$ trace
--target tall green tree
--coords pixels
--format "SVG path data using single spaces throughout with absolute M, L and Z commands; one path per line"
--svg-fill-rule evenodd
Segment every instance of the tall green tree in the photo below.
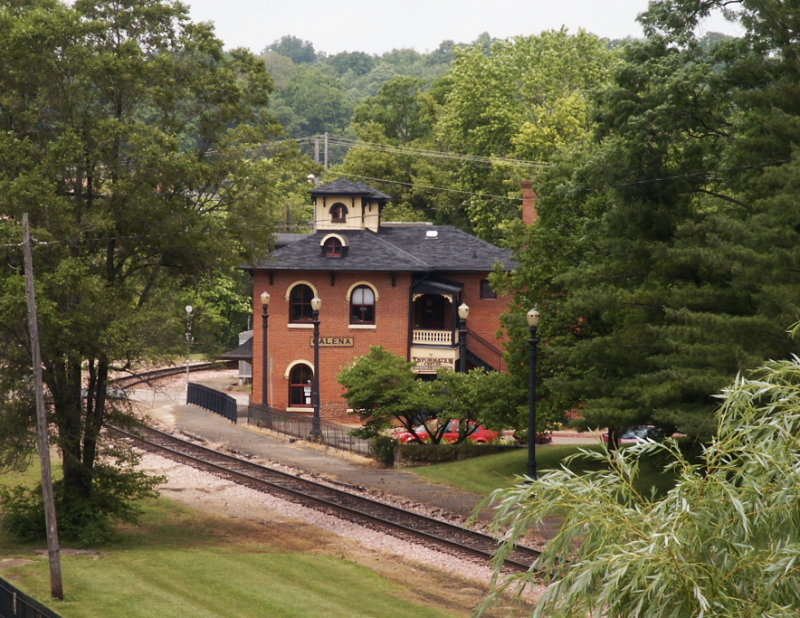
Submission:
M 455 172 L 457 187 L 473 195 L 460 201 L 475 232 L 487 240 L 498 241 L 509 234 L 508 223 L 519 218 L 519 202 L 505 197 L 519 198 L 519 179 L 537 177 L 541 166 L 535 163 L 546 163 L 562 148 L 588 139 L 592 129 L 592 91 L 609 81 L 616 57 L 599 38 L 582 31 L 572 35 L 565 30 L 543 32 L 539 35 L 492 42 L 488 50 L 480 44 L 456 50 L 456 58 L 448 75 L 450 87 L 437 118 L 436 135 L 441 149 L 474 155 L 473 159 L 464 159 Z M 474 157 L 523 160 L 534 163 L 522 165 L 506 162 L 491 163 Z
M 274 51 L 281 55 L 291 59 L 295 64 L 312 63 L 316 60 L 317 55 L 312 42 L 302 40 L 295 36 L 289 35 L 285 35 L 268 46 L 264 51 Z
M 275 96 L 274 107 L 275 112 L 291 137 L 301 137 L 330 132 L 342 131 L 349 124 L 352 113 L 353 103 L 345 90 L 342 81 L 324 72 L 315 65 L 302 64 L 296 67 L 284 86 Z
M 272 221 L 281 196 L 272 193 L 275 158 L 297 158 L 289 151 L 266 160 L 245 157 L 252 145 L 273 136 L 276 127 L 266 109 L 271 83 L 263 64 L 243 49 L 225 53 L 209 26 L 190 23 L 185 5 L 162 0 L 79 0 L 70 7 L 55 0 L 0 1 L 0 202 L 3 263 L 11 266 L 0 271 L 0 319 L 4 339 L 14 344 L 0 349 L 0 375 L 5 396 L 0 403 L 4 463 L 25 452 L 33 411 L 23 387 L 30 370 L 19 248 L 21 213 L 29 212 L 37 245 L 34 253 L 43 363 L 49 410 L 63 466 L 62 522 L 79 531 L 91 524 L 122 483 L 114 480 L 113 470 L 100 476 L 99 458 L 104 451 L 102 431 L 113 411 L 106 394 L 113 373 L 180 348 L 184 309 L 175 302 L 201 278 L 216 270 L 261 254 L 269 247 Z
M 570 165 L 560 165 L 542 175 L 541 220 L 518 247 L 522 262 L 519 306 L 541 303 L 553 314 L 545 363 L 553 373 L 547 384 L 554 399 L 582 408 L 588 426 L 610 426 L 613 434 L 627 424 L 656 421 L 704 439 L 713 431 L 714 395 L 736 372 L 756 366 L 761 358 L 782 358 L 796 348 L 784 330 L 797 316 L 798 210 L 791 205 L 797 186 L 797 165 L 793 157 L 798 138 L 797 65 L 790 23 L 797 19 L 797 9 L 749 2 L 737 3 L 745 37 L 712 41 L 694 34 L 699 22 L 710 9 L 723 3 L 654 2 L 643 20 L 648 32 L 647 40 L 627 45 L 613 84 L 599 97 L 595 141 Z

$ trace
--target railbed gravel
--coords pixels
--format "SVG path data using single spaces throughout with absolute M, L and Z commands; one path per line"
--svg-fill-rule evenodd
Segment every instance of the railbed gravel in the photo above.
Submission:
M 140 452 L 141 458 L 140 468 L 149 473 L 164 476 L 167 480 L 158 490 L 165 496 L 201 508 L 233 517 L 261 523 L 295 521 L 319 527 L 370 550 L 396 556 L 409 561 L 425 564 L 463 578 L 489 586 L 492 574 L 491 568 L 472 560 L 461 558 L 335 517 L 275 496 L 240 485 L 195 468 L 149 452 Z M 531 591 L 531 599 L 536 592 Z

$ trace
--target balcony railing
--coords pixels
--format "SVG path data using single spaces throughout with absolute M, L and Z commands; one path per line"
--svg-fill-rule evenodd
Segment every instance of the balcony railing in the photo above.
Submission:
M 453 345 L 453 332 L 448 330 L 420 330 L 414 329 L 412 335 L 412 344 L 423 345 L 432 345 L 449 346 Z

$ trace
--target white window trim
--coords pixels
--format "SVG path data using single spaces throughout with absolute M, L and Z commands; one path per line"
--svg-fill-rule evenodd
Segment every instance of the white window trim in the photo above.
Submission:
M 331 238 L 335 238 L 339 240 L 343 248 L 348 246 L 346 238 L 339 234 L 334 233 L 330 233 L 325 235 L 320 242 L 320 247 L 324 247 L 325 243 Z
M 298 359 L 290 362 L 287 366 L 284 375 L 284 377 L 288 380 L 292 369 L 299 364 L 303 364 L 309 366 L 312 370 L 312 375 L 314 371 L 314 367 L 313 363 L 304 359 Z
M 360 282 L 353 283 L 348 289 L 346 293 L 346 299 L 349 305 L 351 301 L 351 296 L 354 289 L 360 286 L 365 286 L 371 288 L 374 294 L 375 298 L 375 303 L 379 302 L 379 294 L 377 288 L 371 283 L 367 281 L 358 281 Z
M 316 287 L 310 282 L 306 280 L 299 280 L 294 282 L 288 286 L 285 295 L 285 301 L 289 302 L 291 294 L 293 288 L 299 285 L 306 285 L 312 289 L 313 295 L 319 297 Z

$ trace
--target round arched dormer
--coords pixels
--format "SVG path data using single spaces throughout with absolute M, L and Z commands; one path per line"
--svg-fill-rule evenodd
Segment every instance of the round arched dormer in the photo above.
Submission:
M 346 238 L 338 234 L 328 234 L 320 241 L 322 256 L 328 258 L 344 258 L 347 254 L 348 247 Z

